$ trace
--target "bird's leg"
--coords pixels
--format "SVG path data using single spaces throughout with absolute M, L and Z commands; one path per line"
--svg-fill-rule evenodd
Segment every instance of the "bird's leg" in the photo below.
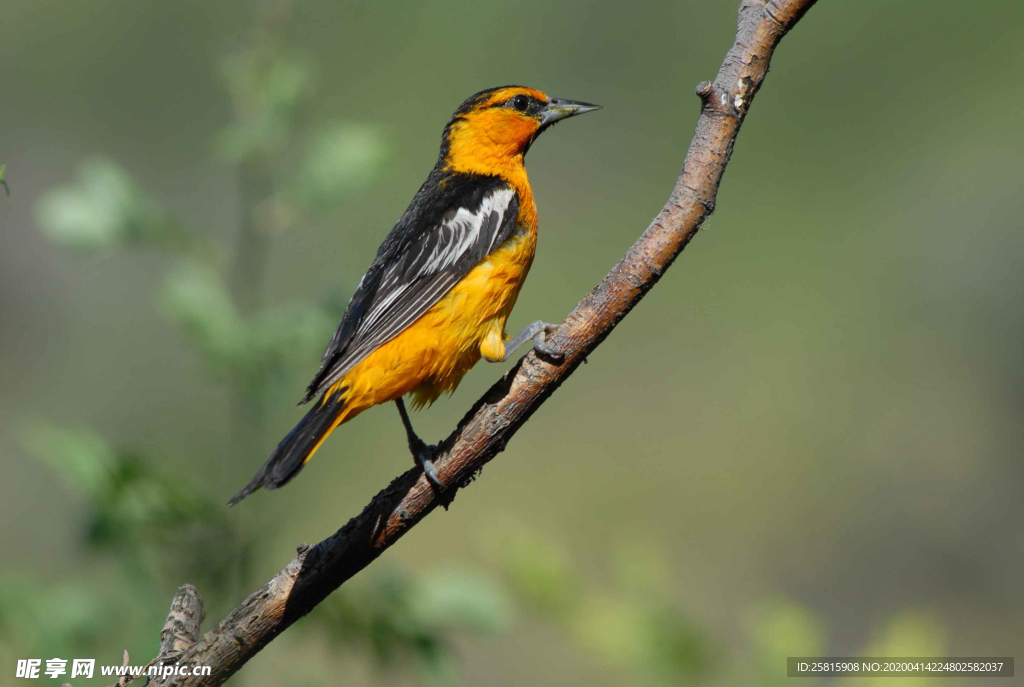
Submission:
M 433 463 L 434 454 L 437 446 L 426 444 L 415 432 L 411 424 L 403 399 L 399 397 L 395 401 L 407 434 L 408 445 L 416 464 L 422 468 L 428 481 L 438 495 L 445 491 L 445 487 L 440 481 L 436 468 Z M 444 506 L 447 510 L 447 502 Z
M 548 323 L 538 320 L 526 327 L 510 341 L 505 345 L 505 354 L 503 358 L 494 362 L 506 362 L 522 344 L 532 339 L 534 350 L 544 357 L 558 363 L 564 358 L 563 354 L 546 342 L 546 336 L 557 330 L 560 325 Z

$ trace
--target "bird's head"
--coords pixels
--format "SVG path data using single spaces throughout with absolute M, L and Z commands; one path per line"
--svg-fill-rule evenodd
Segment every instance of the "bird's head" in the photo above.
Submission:
M 488 174 L 509 165 L 521 165 L 523 157 L 539 134 L 557 122 L 570 117 L 600 109 L 599 105 L 551 97 L 538 90 L 517 86 L 506 86 L 482 91 L 470 97 L 456 110 L 444 130 L 441 151 L 441 164 L 456 170 Z

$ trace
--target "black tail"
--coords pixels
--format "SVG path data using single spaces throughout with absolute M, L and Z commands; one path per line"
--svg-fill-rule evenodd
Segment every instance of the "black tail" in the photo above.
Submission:
M 259 488 L 274 489 L 284 485 L 298 473 L 316 450 L 344 405 L 342 394 L 336 393 L 322 402 L 318 402 L 280 443 L 249 483 L 228 502 L 228 506 L 233 506 Z

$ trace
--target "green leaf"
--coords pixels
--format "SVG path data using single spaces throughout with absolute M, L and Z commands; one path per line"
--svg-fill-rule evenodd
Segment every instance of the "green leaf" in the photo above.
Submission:
M 670 594 L 673 588 L 673 576 L 663 548 L 641 537 L 634 535 L 628 538 L 624 538 L 614 550 L 614 568 L 621 587 L 626 591 L 640 598 L 661 601 Z
M 145 462 L 132 453 L 116 449 L 94 431 L 86 429 L 69 429 L 41 420 L 26 422 L 21 431 L 21 442 L 37 460 L 47 465 L 65 480 L 69 488 L 94 506 L 100 518 L 111 518 L 117 527 L 132 526 L 161 527 L 181 524 L 199 515 L 209 515 L 207 505 L 197 493 L 178 481 L 160 476 L 147 467 Z
M 444 626 L 481 632 L 494 632 L 507 629 L 511 622 L 513 605 L 508 595 L 491 579 L 479 573 L 466 570 L 440 570 L 416 578 L 411 599 L 411 610 L 414 617 L 422 624 L 428 627 Z
M 84 429 L 75 430 L 57 426 L 43 420 L 34 420 L 24 424 L 20 432 L 21 444 L 38 460 L 47 465 L 63 478 L 71 490 L 91 499 L 102 498 L 117 468 L 116 451 L 99 435 L 92 430 Z
M 86 430 L 71 430 L 40 421 L 25 424 L 21 440 L 35 457 L 55 470 L 89 508 L 82 532 L 86 545 L 121 555 L 121 568 L 136 585 L 144 588 L 170 580 L 176 582 L 185 577 L 221 590 L 230 583 L 239 564 L 246 556 L 246 545 L 228 519 L 220 499 L 214 500 L 176 476 L 162 474 L 150 467 L 157 462 L 130 451 L 115 448 L 93 432 Z
M 583 642 L 605 659 L 625 664 L 642 662 L 648 658 L 652 639 L 651 630 L 641 609 L 615 596 L 603 594 L 592 594 L 584 600 L 573 625 Z
M 562 548 L 552 541 L 516 522 L 507 521 L 492 525 L 484 544 L 495 563 L 502 571 L 513 593 L 524 601 L 536 612 L 553 617 L 567 617 L 581 601 L 581 593 L 578 581 Z
M 317 135 L 307 148 L 296 179 L 294 192 L 303 204 L 311 210 L 319 210 L 329 206 L 345 194 L 365 188 L 379 171 L 387 155 L 386 139 L 378 127 L 366 125 L 339 122 Z
M 825 648 L 825 629 L 820 619 L 811 611 L 797 602 L 784 598 L 778 598 L 763 602 L 754 607 L 746 619 L 746 629 L 751 641 L 755 660 L 750 664 L 758 683 L 768 685 L 785 683 L 785 662 L 787 656 L 820 656 Z
M 312 89 L 312 71 L 308 63 L 293 56 L 281 56 L 272 62 L 262 84 L 263 94 L 268 109 L 281 115 L 291 115 L 304 98 Z
M 161 208 L 136 187 L 128 174 L 116 164 L 103 158 L 95 158 L 82 163 L 75 183 L 53 189 L 43 194 L 36 206 L 37 220 L 46 235 L 53 241 L 74 248 L 91 251 L 140 242 L 152 242 L 166 244 L 181 243 L 181 231 L 168 218 Z
M 39 650 L 42 654 L 70 646 L 95 645 L 108 634 L 111 624 L 125 619 L 117 617 L 126 600 L 122 592 L 118 598 L 103 598 L 111 596 L 76 569 L 73 582 L 42 582 L 38 571 L 17 573 L 6 571 L 0 579 L 0 645 L 9 650 L 17 647 L 23 651 Z
M 194 261 L 185 261 L 170 272 L 165 280 L 160 297 L 161 306 L 168 317 L 182 328 L 187 336 L 193 341 L 215 369 L 223 369 L 227 365 L 231 372 L 245 367 L 245 347 L 247 336 L 246 326 L 219 276 L 210 269 Z
M 10 195 L 10 191 L 9 187 L 5 178 L 6 165 L 0 165 L 0 185 L 4 186 L 6 194 L 9 198 Z
M 316 358 L 322 351 L 324 340 L 330 337 L 339 319 L 323 308 L 314 305 L 292 304 L 287 306 L 267 309 L 257 313 L 250 325 L 247 344 L 251 355 L 257 358 L 261 367 L 283 368 L 291 365 L 308 363 L 310 357 Z
M 903 609 L 890 619 L 880 631 L 874 633 L 868 644 L 857 652 L 861 656 L 908 657 L 939 656 L 948 655 L 948 631 L 943 620 L 933 613 L 923 609 Z M 873 687 L 901 687 L 909 682 L 906 678 L 896 677 L 874 677 L 866 681 L 860 678 L 847 677 L 838 683 L 844 687 L 857 687 L 857 685 L 869 685 Z M 919 677 L 912 680 L 915 687 L 928 687 L 946 684 L 944 680 L 934 677 Z
M 924 610 L 907 609 L 901 611 L 888 622 L 882 631 L 876 634 L 861 655 L 870 656 L 945 656 L 948 644 L 948 631 L 942 620 L 934 614 Z
M 268 54 L 272 48 L 257 41 L 253 46 L 230 55 L 222 64 L 222 75 L 235 104 L 236 118 L 218 137 L 217 148 L 222 158 L 231 163 L 240 163 L 256 158 L 274 155 L 285 150 L 301 104 L 312 91 L 312 70 L 304 60 L 286 55 Z
M 412 660 L 433 683 L 449 684 L 456 678 L 452 633 L 460 631 L 492 632 L 507 628 L 512 612 L 508 596 L 495 582 L 480 574 L 461 570 L 440 570 L 419 576 L 392 568 L 383 568 L 372 578 L 360 578 L 344 588 L 319 607 L 311 616 L 318 624 L 341 642 L 372 651 L 381 667 L 394 668 L 405 660 Z
M 711 664 L 711 654 L 706 636 L 702 629 L 677 610 L 670 607 L 661 607 L 652 610 L 648 619 L 650 630 L 650 646 L 652 667 L 667 680 L 677 682 L 679 677 L 691 678 L 701 676 L 707 672 Z

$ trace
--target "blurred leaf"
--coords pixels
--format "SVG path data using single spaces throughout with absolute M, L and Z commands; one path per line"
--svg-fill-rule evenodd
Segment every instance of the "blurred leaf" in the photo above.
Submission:
M 671 684 L 700 678 L 710 669 L 712 658 L 706 633 L 683 613 L 673 595 L 673 580 L 668 564 L 659 548 L 634 537 L 615 548 L 616 588 L 598 589 L 581 583 L 568 563 L 563 550 L 551 541 L 510 518 L 503 524 L 489 524 L 484 544 L 507 578 L 518 599 L 525 602 L 543 618 L 555 621 L 593 654 L 614 665 Z
M 96 510 L 90 530 L 95 543 L 119 540 L 132 535 L 132 528 L 172 529 L 194 519 L 209 518 L 216 515 L 195 489 L 189 489 L 181 482 L 158 475 L 134 454 L 116 450 L 92 430 L 71 430 L 38 420 L 27 424 L 21 433 L 23 445 L 39 460 L 49 466 L 66 481 L 71 490 L 87 501 Z
M 20 433 L 21 443 L 35 458 L 48 466 L 64 480 L 70 489 L 90 499 L 98 499 L 102 497 L 117 470 L 117 457 L 111 446 L 95 432 L 87 429 L 73 430 L 57 426 L 41 420 L 35 420 L 25 424 Z
M 5 178 L 6 165 L 0 165 L 0 185 L 3 185 L 7 196 L 10 197 L 10 190 L 7 182 Z
M 917 610 L 905 610 L 895 616 L 865 650 L 865 655 L 878 656 L 943 656 L 946 650 L 948 633 L 943 622 L 931 613 Z
M 199 490 L 179 479 L 158 473 L 150 467 L 153 463 L 130 451 L 117 450 L 93 432 L 86 430 L 69 430 L 41 421 L 27 423 L 22 433 L 22 442 L 30 452 L 64 478 L 70 489 L 84 500 L 91 510 L 85 531 L 87 543 L 92 546 L 125 551 L 132 561 L 150 555 L 161 571 L 170 574 L 176 568 L 206 580 L 218 578 L 234 565 L 242 543 L 229 525 L 222 505 L 205 497 Z
M 403 660 L 416 662 L 431 680 L 437 683 L 451 683 L 457 675 L 450 635 L 462 631 L 480 633 L 501 631 L 509 625 L 512 607 L 507 596 L 495 582 L 479 574 L 456 570 L 436 571 L 419 577 L 391 568 L 378 571 L 374 578 L 361 578 L 349 583 L 314 611 L 311 617 L 320 622 L 338 640 L 358 649 L 370 648 L 381 667 L 395 669 Z
M 187 243 L 183 233 L 157 205 L 136 187 L 127 173 L 113 162 L 102 158 L 95 158 L 82 163 L 75 183 L 50 190 L 42 195 L 36 207 L 37 220 L 48 237 L 55 242 L 77 249 L 94 250 L 146 242 L 169 247 L 181 247 Z
M 754 607 L 746 619 L 746 628 L 752 643 L 758 669 L 758 679 L 765 684 L 782 683 L 787 680 L 785 668 L 787 656 L 820 656 L 825 648 L 825 629 L 819 618 L 803 605 L 784 597 L 762 602 Z
M 293 304 L 284 307 L 267 309 L 257 314 L 250 327 L 248 341 L 252 354 L 260 359 L 261 365 L 281 368 L 296 363 L 307 364 L 309 360 L 318 358 L 324 343 L 330 336 L 337 324 L 337 317 L 323 308 L 313 305 Z
M 664 600 L 673 588 L 672 574 L 663 547 L 658 546 L 637 536 L 622 540 L 614 550 L 614 561 L 617 578 L 623 589 L 640 598 Z
M 222 76 L 232 95 L 236 113 L 235 121 L 222 132 L 217 143 L 218 150 L 225 160 L 236 163 L 277 154 L 286 147 L 299 105 L 312 90 L 312 71 L 308 63 L 295 57 L 275 54 L 275 48 L 266 41 L 257 40 L 246 49 L 232 54 L 222 63 Z
M 202 354 L 211 371 L 221 378 L 250 389 L 262 389 L 292 365 L 305 364 L 319 356 L 324 340 L 328 338 L 336 325 L 336 317 L 320 307 L 297 304 L 258 311 L 248 323 L 238 311 L 222 279 L 213 271 L 201 264 L 190 261 L 181 264 L 169 274 L 165 281 L 160 298 L 161 305 L 168 318 L 179 326 Z
M 0 580 L 0 638 L 40 652 L 45 648 L 56 649 L 69 646 L 88 644 L 96 645 L 109 634 L 108 628 L 121 612 L 119 604 L 108 598 L 104 592 L 81 578 L 72 582 L 43 586 L 38 575 L 30 577 L 6 574 Z
M 284 56 L 273 61 L 262 84 L 267 109 L 282 115 L 291 114 L 299 104 L 304 96 L 310 93 L 312 89 L 312 68 L 306 61 L 290 56 Z
M 172 321 L 178 324 L 203 354 L 211 368 L 223 372 L 245 368 L 247 333 L 245 325 L 220 277 L 210 269 L 194 261 L 185 261 L 170 272 L 165 280 L 160 298 L 163 310 Z
M 939 657 L 947 654 L 948 632 L 942 620 L 926 611 L 914 610 L 904 610 L 892 618 L 881 631 L 876 634 L 859 654 L 863 656 L 896 657 Z M 897 687 L 906 684 L 906 678 L 893 677 L 844 678 L 842 685 L 872 687 Z M 914 678 L 914 684 L 924 687 L 931 684 L 943 684 L 943 680 L 926 676 Z
M 87 638 L 91 635 L 103 635 L 97 621 L 112 613 L 97 594 L 92 594 L 72 583 L 54 588 L 50 588 L 34 602 L 33 622 L 42 623 L 42 630 L 48 637 L 48 642 L 58 638 L 68 638 L 63 641 L 73 641 L 73 637 Z
M 640 670 L 657 679 L 673 684 L 702 676 L 709 668 L 711 661 L 707 640 L 701 630 L 671 606 L 649 606 L 625 596 L 602 593 L 592 593 L 585 596 L 578 615 L 569 625 L 589 649 L 603 659 L 632 670 Z
M 578 582 L 562 549 L 553 542 L 528 529 L 514 519 L 508 519 L 503 523 L 490 526 L 483 543 L 489 555 L 505 576 L 512 591 L 535 611 L 556 617 L 569 613 L 579 602 L 580 592 Z
M 282 147 L 286 137 L 286 132 L 277 121 L 269 117 L 261 117 L 256 119 L 230 125 L 221 132 L 216 141 L 216 147 L 219 154 L 226 162 L 237 163 L 258 154 L 266 154 Z
M 675 682 L 681 677 L 688 678 L 698 678 L 704 676 L 712 666 L 712 657 L 705 631 L 678 612 L 670 608 L 659 608 L 651 610 L 648 620 L 650 631 L 650 660 L 655 671 L 664 679 Z
M 637 607 L 611 595 L 603 594 L 592 594 L 586 598 L 578 618 L 574 624 L 581 639 L 594 651 L 605 658 L 617 663 L 636 663 L 647 660 L 652 639 L 649 626 L 645 621 L 642 611 Z
M 809 610 L 795 601 L 780 598 L 759 604 L 750 614 L 747 625 L 751 636 L 761 653 L 784 659 L 788 656 L 817 656 L 824 647 L 824 628 L 820 620 Z
M 386 140 L 377 126 L 339 122 L 316 136 L 307 149 L 295 181 L 295 194 L 303 205 L 313 211 L 320 210 L 337 201 L 344 194 L 366 187 L 379 171 L 387 155 Z
M 506 593 L 492 580 L 480 573 L 466 570 L 441 570 L 416 577 L 413 587 L 410 611 L 419 623 L 426 627 L 447 627 L 480 632 L 495 632 L 507 629 L 511 622 L 512 604 Z

